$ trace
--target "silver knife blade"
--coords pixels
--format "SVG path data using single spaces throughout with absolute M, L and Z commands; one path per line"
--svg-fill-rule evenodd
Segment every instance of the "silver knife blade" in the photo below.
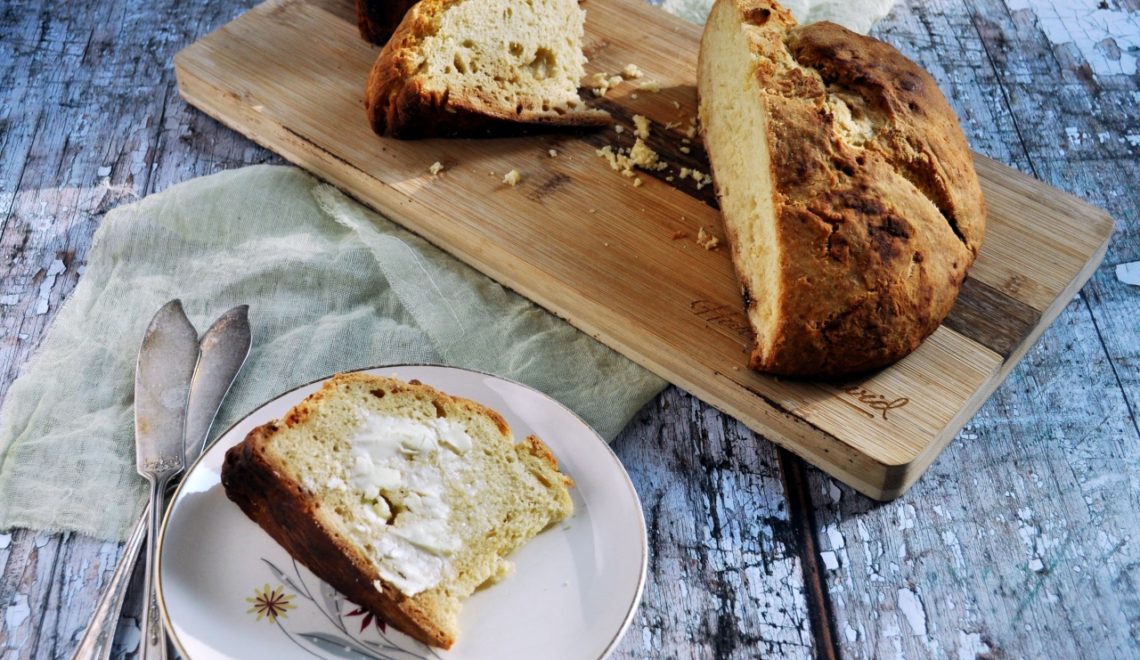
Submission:
M 135 395 L 136 469 L 147 479 L 175 474 L 185 465 L 184 438 L 187 402 L 191 379 L 198 359 L 199 349 L 197 333 L 183 311 L 180 301 L 176 299 L 167 303 L 157 312 L 146 331 L 136 366 Z
M 252 338 L 248 317 L 248 305 L 240 305 L 229 310 L 219 317 L 203 335 L 200 342 L 200 356 L 192 379 L 186 424 L 185 449 L 187 467 L 195 461 L 208 440 L 209 433 L 221 404 L 249 354 Z

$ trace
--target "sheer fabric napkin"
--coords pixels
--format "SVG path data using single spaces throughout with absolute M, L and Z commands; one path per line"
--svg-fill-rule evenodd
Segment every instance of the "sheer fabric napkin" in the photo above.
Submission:
M 85 274 L 58 314 L 42 344 L 0 406 L 0 527 L 77 531 L 101 538 L 122 538 L 141 510 L 145 482 L 135 473 L 132 397 L 135 358 L 148 320 L 164 301 L 178 296 L 200 333 L 228 307 L 248 302 L 255 347 L 214 425 L 215 434 L 280 392 L 340 370 L 395 363 L 438 363 L 477 369 L 528 383 L 572 408 L 608 440 L 614 438 L 636 411 L 665 386 L 665 382 L 521 297 L 301 171 L 290 167 L 255 166 L 193 180 L 108 213 L 95 234 Z

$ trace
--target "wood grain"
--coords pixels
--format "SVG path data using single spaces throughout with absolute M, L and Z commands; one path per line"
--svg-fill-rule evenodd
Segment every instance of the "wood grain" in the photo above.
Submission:
M 1136 378 L 1138 317 L 1138 292 L 1113 278 L 1111 264 L 1140 257 L 1136 151 L 1125 138 L 1140 121 L 1140 109 L 1125 100 L 1136 88 L 1137 78 L 1087 78 L 1088 61 L 1073 54 L 1071 43 L 1052 44 L 1043 32 L 1041 21 L 1055 11 L 1096 12 L 1096 3 L 1040 2 L 1031 10 L 1010 11 L 1002 1 L 953 2 L 941 0 L 899 6 L 879 33 L 955 89 L 951 100 L 959 114 L 972 113 L 976 120 L 964 123 L 971 143 L 1101 206 L 1120 220 L 1106 262 L 927 473 L 904 498 L 888 507 L 875 507 L 817 472 L 811 478 L 821 549 L 835 567 L 828 571 L 829 593 L 842 654 L 855 658 L 918 657 L 1136 657 L 1140 652 L 1140 569 L 1140 507 L 1136 487 L 1140 473 L 1140 436 L 1135 427 Z M 1084 144 L 1068 138 L 1073 134 L 1090 136 Z M 1088 35 L 1100 43 L 1113 35 Z
M 950 98 L 975 149 L 1105 207 L 1119 222 L 1104 265 L 913 490 L 889 505 L 875 505 L 815 470 L 809 470 L 819 567 L 826 581 L 834 634 L 842 657 L 982 657 L 1137 656 L 1140 513 L 1135 484 L 1140 482 L 1140 441 L 1134 414 L 1140 399 L 1140 295 L 1113 277 L 1112 265 L 1140 259 L 1140 148 L 1126 139 L 1140 123 L 1136 76 L 1097 76 L 1072 43 L 1050 43 L 1041 27 L 1048 16 L 1074 7 L 1094 17 L 1097 1 L 933 2 L 902 1 L 876 32 L 930 70 Z M 0 17 L 0 396 L 24 364 L 83 267 L 92 232 L 107 208 L 195 176 L 279 158 L 178 100 L 169 62 L 176 51 L 254 3 L 105 0 L 77 4 L 50 0 L 39 5 L 13 4 Z M 670 388 L 635 420 L 614 445 L 642 494 L 647 519 L 658 516 L 657 552 L 643 606 L 616 655 L 623 658 L 754 657 L 748 642 L 773 656 L 809 657 L 819 644 L 802 633 L 810 609 L 788 556 L 803 556 L 799 527 L 772 480 L 784 478 L 771 446 L 695 398 Z M 0 657 L 49 658 L 68 656 L 117 557 L 116 545 L 72 535 L 14 530 L 0 536 Z M 46 276 L 61 245 L 77 253 L 54 278 Z M 124 625 L 116 658 L 129 657 L 138 632 Z M 1140 46 L 1118 33 L 1113 41 L 1127 54 Z M 1138 14 L 1109 1 L 1111 10 L 1134 21 Z M 694 480 L 690 472 L 704 469 L 718 476 Z M 1093 33 L 1087 39 L 1106 43 L 1113 35 Z M 711 528 L 713 515 L 730 523 Z
M 781 381 L 742 369 L 749 340 L 740 316 L 730 314 L 741 305 L 727 250 L 706 251 L 674 235 L 696 236 L 702 227 L 723 239 L 717 211 L 691 180 L 666 181 L 676 168 L 645 177 L 640 189 L 592 155 L 598 141 L 632 141 L 632 126 L 621 134 L 551 135 L 491 140 L 394 141 L 375 137 L 361 119 L 361 87 L 376 51 L 355 37 L 355 26 L 341 12 L 294 0 L 272 0 L 179 53 L 175 63 L 183 96 L 220 120 L 330 181 L 649 368 L 871 496 L 887 500 L 904 491 L 983 402 L 1024 349 L 1091 273 L 1104 250 L 1112 222 L 1101 212 L 981 156 L 977 166 L 991 212 L 986 244 L 970 276 L 988 288 L 970 287 L 960 301 L 958 320 L 999 315 L 1026 319 L 1026 307 L 1038 311 L 1037 324 L 991 323 L 966 337 L 945 326 L 907 359 L 875 375 L 842 385 Z M 593 0 L 588 11 L 586 49 L 594 69 L 613 72 L 634 61 L 662 88 L 660 93 L 641 92 L 628 82 L 606 98 L 622 126 L 635 113 L 648 117 L 657 129 L 653 144 L 674 161 L 681 155 L 681 132 L 695 114 L 694 67 L 700 28 L 633 0 Z M 516 190 L 500 182 L 503 172 L 520 170 L 524 179 Z M 644 25 L 658 37 L 647 41 L 625 27 Z M 432 177 L 426 170 L 436 160 L 445 166 L 443 175 Z M 878 403 L 904 402 L 888 414 Z M 703 172 L 699 151 L 687 158 Z M 677 125 L 673 136 L 660 127 Z

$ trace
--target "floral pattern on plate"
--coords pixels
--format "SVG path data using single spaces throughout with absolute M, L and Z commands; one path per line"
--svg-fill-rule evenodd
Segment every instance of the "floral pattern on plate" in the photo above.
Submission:
M 315 657 L 342 660 L 405 660 L 411 658 L 428 658 L 442 660 L 432 648 L 403 636 L 398 640 L 388 634 L 387 625 L 371 612 L 347 599 L 323 581 L 305 578 L 294 559 L 291 563 L 291 572 L 287 573 L 270 560 L 262 556 L 261 560 L 279 584 L 273 589 L 269 583 L 253 588 L 254 596 L 246 599 L 252 605 L 247 613 L 256 615 L 255 622 L 266 621 L 276 625 L 285 636 L 301 649 Z M 299 631 L 300 627 L 311 628 L 312 616 L 288 618 L 288 610 L 297 609 L 298 605 L 317 609 L 317 620 L 322 616 L 336 629 L 336 633 L 312 630 Z M 358 620 L 359 631 L 353 630 Z

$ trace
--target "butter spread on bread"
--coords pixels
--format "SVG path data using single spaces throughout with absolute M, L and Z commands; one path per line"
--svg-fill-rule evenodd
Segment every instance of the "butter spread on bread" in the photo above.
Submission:
M 259 427 L 227 452 L 221 476 L 226 495 L 294 557 L 354 603 L 363 606 L 399 630 L 427 644 L 449 649 L 456 640 L 461 602 L 477 588 L 510 573 L 509 555 L 545 528 L 568 517 L 574 508 L 567 488 L 573 483 L 561 473 L 549 449 L 533 435 L 516 444 L 508 424 L 497 412 L 471 401 L 451 396 L 423 384 L 357 373 L 336 376 L 278 420 Z

